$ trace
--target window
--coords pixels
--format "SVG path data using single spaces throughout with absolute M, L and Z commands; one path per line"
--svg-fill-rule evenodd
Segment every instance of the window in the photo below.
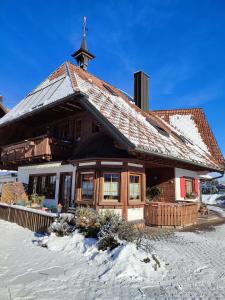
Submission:
M 198 178 L 185 177 L 181 177 L 180 180 L 180 185 L 181 197 L 185 199 L 195 199 L 198 195 L 199 191 L 199 187 Z
M 141 200 L 141 176 L 139 175 L 133 174 L 128 178 L 130 178 L 129 185 L 129 199 L 132 200 Z
M 111 87 L 106 84 L 103 84 L 103 87 L 110 93 L 115 96 L 119 96 L 118 95 Z
M 158 132 L 167 137 L 169 137 L 169 133 L 163 128 L 158 125 L 153 121 L 148 119 L 149 122 Z
M 81 174 L 81 200 L 91 200 L 93 199 L 94 189 L 94 174 L 92 173 L 90 174 Z
M 185 182 L 186 194 L 193 194 L 191 193 L 195 192 L 194 185 L 194 180 L 191 178 L 185 178 Z
M 55 190 L 56 178 L 55 174 L 51 175 L 34 175 L 30 176 L 29 181 L 29 194 L 34 194 L 43 195 L 48 199 L 54 199 L 55 197 Z
M 75 123 L 75 138 L 78 142 L 80 140 L 81 136 L 81 120 L 76 120 Z
M 103 176 L 104 183 L 103 184 L 103 199 L 106 200 L 111 200 L 118 201 L 119 199 L 119 190 L 120 178 L 120 174 L 118 173 L 104 173 Z

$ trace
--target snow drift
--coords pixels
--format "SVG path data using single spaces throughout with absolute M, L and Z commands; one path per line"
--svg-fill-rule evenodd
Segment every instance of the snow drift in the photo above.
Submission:
M 86 238 L 76 230 L 71 236 L 58 237 L 54 234 L 40 238 L 38 245 L 39 244 L 47 247 L 49 251 L 59 252 L 71 257 L 76 256 L 85 256 L 89 264 L 91 264 L 99 270 L 100 270 L 99 278 L 104 280 L 113 275 L 119 279 L 130 279 L 141 280 L 152 278 L 156 279 L 166 273 L 165 264 L 158 259 L 156 255 L 153 254 L 137 248 L 136 244 L 132 243 L 122 242 L 116 249 L 105 251 L 98 250 L 97 245 L 97 239 L 90 238 Z

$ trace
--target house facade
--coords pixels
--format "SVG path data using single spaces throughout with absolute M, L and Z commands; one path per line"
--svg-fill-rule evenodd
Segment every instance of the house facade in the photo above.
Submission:
M 64 63 L 36 88 L 32 91 L 6 115 L 0 119 L 0 132 L 1 162 L 5 168 L 18 170 L 18 181 L 28 184 L 29 194 L 37 193 L 45 196 L 45 205 L 51 209 L 61 203 L 65 212 L 71 206 L 89 206 L 99 210 L 112 209 L 129 221 L 136 221 L 143 220 L 146 200 L 155 189 L 159 191 L 155 200 L 163 202 L 190 201 L 199 201 L 200 197 L 199 182 L 199 176 L 212 171 L 224 173 L 224 159 L 202 109 L 152 111 L 149 107 L 149 77 L 142 71 L 134 73 L 134 99 L 119 89 L 87 72 L 88 62 L 95 57 L 88 51 L 86 35 L 84 35 L 80 49 L 74 53 L 73 57 L 77 60 L 78 65 L 68 62 Z

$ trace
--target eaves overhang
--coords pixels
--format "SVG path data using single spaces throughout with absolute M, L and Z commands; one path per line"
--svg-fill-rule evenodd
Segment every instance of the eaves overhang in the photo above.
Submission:
M 15 123 L 33 115 L 40 113 L 48 109 L 52 108 L 69 100 L 75 100 L 79 97 L 85 96 L 83 95 L 85 94 L 80 91 L 75 91 L 74 93 L 67 96 L 51 103 L 44 105 L 44 106 L 34 110 L 35 111 L 30 111 L 26 113 L 11 120 L 9 120 L 1 124 L 0 123 L 0 128 L 6 127 L 7 126 L 13 123 Z
M 158 157 L 160 157 L 176 161 L 181 162 L 194 166 L 198 167 L 203 168 L 209 171 L 216 171 L 222 173 L 224 173 L 225 169 L 225 166 L 221 167 L 220 166 L 216 167 L 217 166 L 213 167 L 206 164 L 199 163 L 194 161 L 193 162 L 189 160 L 183 159 L 176 157 L 170 156 L 165 154 L 159 153 L 154 152 L 150 150 L 146 150 L 139 147 L 136 147 L 135 150 L 136 151 L 140 153 L 142 153 Z

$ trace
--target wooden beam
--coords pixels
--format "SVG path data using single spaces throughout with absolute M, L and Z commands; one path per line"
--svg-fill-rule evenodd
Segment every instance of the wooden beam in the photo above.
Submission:
M 79 110 L 81 110 L 83 109 L 79 106 L 69 102 L 65 104 L 67 104 L 67 105 L 75 108 Z

